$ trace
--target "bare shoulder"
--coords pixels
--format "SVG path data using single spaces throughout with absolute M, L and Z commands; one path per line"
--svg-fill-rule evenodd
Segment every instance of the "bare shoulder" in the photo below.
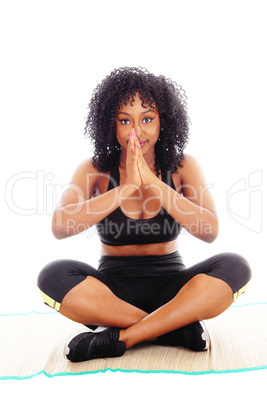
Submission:
M 202 175 L 202 170 L 196 158 L 190 154 L 184 154 L 184 159 L 180 162 L 182 162 L 182 167 L 178 166 L 177 165 L 177 170 L 176 172 L 172 174 L 173 181 L 177 191 L 181 194 L 181 189 L 183 185 L 191 183 L 196 180 L 193 179 L 200 174 Z
M 199 162 L 197 161 L 196 157 L 190 154 L 186 153 L 185 155 L 184 153 L 184 160 L 183 158 L 182 163 L 184 167 L 185 168 L 195 167 L 199 166 Z
M 184 168 L 180 169 L 181 175 L 181 180 L 183 183 L 187 183 L 192 181 L 196 181 L 205 182 L 204 174 L 201 166 L 197 159 L 192 155 L 190 154 L 184 154 L 184 158 L 182 161 L 183 167 Z
M 202 168 L 200 164 L 194 156 L 186 154 L 182 162 L 184 167 L 181 170 L 181 178 L 183 193 L 184 196 L 196 204 L 211 211 L 216 216 L 216 210 L 215 205 L 204 175 Z
M 74 175 L 78 174 L 79 175 L 83 175 L 87 173 L 96 173 L 99 171 L 93 166 L 93 162 L 92 158 L 86 158 L 79 164 L 74 172 Z
M 93 162 L 91 158 L 86 158 L 76 167 L 69 183 L 65 190 L 59 203 L 59 206 L 63 206 L 69 204 L 83 201 L 91 198 L 98 181 L 98 170 L 93 166 Z
M 82 191 L 86 200 L 94 196 L 99 195 L 107 191 L 108 184 L 110 175 L 110 172 L 101 172 L 94 166 L 92 158 L 87 158 L 80 163 L 74 173 L 72 178 L 71 183 L 79 187 Z
M 73 184 L 81 187 L 82 188 L 86 185 L 86 181 L 87 183 L 89 176 L 95 183 L 97 182 L 98 174 L 98 170 L 93 166 L 93 162 L 92 158 L 87 158 L 81 162 L 77 167 L 74 172 L 71 179 L 71 184 Z

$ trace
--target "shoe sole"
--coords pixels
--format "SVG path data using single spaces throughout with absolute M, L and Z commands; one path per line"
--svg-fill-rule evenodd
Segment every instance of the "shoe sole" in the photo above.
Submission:
M 206 343 L 206 345 L 204 349 L 202 350 L 208 350 L 210 347 L 210 339 L 208 331 L 204 322 L 205 321 L 201 321 L 199 322 L 202 327 L 203 331 L 202 335 L 201 333 L 202 338 Z
M 101 332 L 108 328 L 109 327 L 102 326 L 98 326 L 94 331 L 89 329 L 89 327 L 87 330 L 83 331 L 80 330 L 72 334 L 68 339 L 64 347 L 63 354 L 64 359 L 70 361 L 67 357 L 67 356 L 70 352 L 70 350 L 69 345 L 74 338 L 78 335 L 82 333 L 88 333 L 88 332 L 92 333 L 96 333 Z

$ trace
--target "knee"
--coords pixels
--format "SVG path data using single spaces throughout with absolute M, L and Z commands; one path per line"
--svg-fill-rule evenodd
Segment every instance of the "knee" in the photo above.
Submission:
M 225 253 L 221 255 L 221 260 L 223 265 L 223 269 L 225 273 L 229 279 L 229 284 L 232 288 L 234 293 L 238 291 L 243 287 L 248 284 L 252 276 L 252 273 L 250 265 L 246 259 L 242 256 L 238 254 L 234 253 Z
M 37 285 L 41 292 L 41 295 L 46 304 L 52 305 L 54 301 L 60 304 L 66 294 L 70 289 L 70 288 L 76 284 L 77 276 L 73 275 L 74 271 L 72 261 L 66 260 L 56 260 L 47 264 L 40 272 L 37 279 Z M 74 285 L 71 283 L 74 282 Z
M 57 260 L 46 265 L 40 272 L 37 279 L 37 285 L 39 289 L 44 303 L 49 306 L 53 308 L 57 311 L 59 311 L 60 305 L 60 301 L 58 298 L 58 292 L 55 290 L 58 285 L 55 277 L 57 276 L 56 274 L 58 267 Z
M 57 274 L 58 266 L 58 261 L 54 261 L 49 263 L 40 271 L 40 272 L 37 278 L 37 285 L 40 290 L 45 293 L 49 293 L 49 289 L 55 282 Z
M 242 256 L 238 254 L 234 253 L 226 253 L 225 256 L 225 263 L 231 271 L 235 272 L 237 276 L 244 278 L 244 281 L 247 282 L 251 279 L 252 275 L 252 273 L 250 265 L 246 259 Z
M 87 277 L 87 275 L 93 274 L 93 268 L 85 264 L 75 260 L 61 259 L 49 263 L 43 268 L 39 274 L 37 281 L 37 287 L 41 290 L 43 299 L 47 300 L 56 301 L 57 303 L 61 303 L 66 294 L 74 287 L 77 285 Z

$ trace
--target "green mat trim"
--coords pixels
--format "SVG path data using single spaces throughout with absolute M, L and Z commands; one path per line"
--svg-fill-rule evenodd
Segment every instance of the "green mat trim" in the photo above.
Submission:
M 174 370 L 155 370 L 151 371 L 145 370 L 134 370 L 112 369 L 110 368 L 92 371 L 86 371 L 77 373 L 69 372 L 61 372 L 53 374 L 48 374 L 43 370 L 35 374 L 28 376 L 6 376 L 0 377 L 0 380 L 23 380 L 30 379 L 39 375 L 44 375 L 49 378 L 61 376 L 77 376 L 82 375 L 104 373 L 109 371 L 112 372 L 130 373 L 151 374 L 157 374 L 161 373 L 170 374 L 195 375 L 220 374 L 227 374 L 243 372 L 257 371 L 267 369 L 267 365 L 263 365 L 265 366 L 230 370 L 214 370 L 194 372 L 190 372 Z
M 230 370 L 211 370 L 207 371 L 191 372 L 175 370 L 155 370 L 151 371 L 147 370 L 139 370 L 131 369 L 133 370 L 115 369 L 110 368 L 91 371 L 85 371 L 77 373 L 69 372 L 61 372 L 53 374 L 49 374 L 43 370 L 37 373 L 27 376 L 0 376 L 0 380 L 23 380 L 30 379 L 39 375 L 44 375 L 49 378 L 61 376 L 77 376 L 82 375 L 104 373 L 109 371 L 112 372 L 133 373 L 150 374 L 154 374 L 162 373 L 171 374 L 194 375 L 221 374 L 229 374 L 236 373 L 253 371 L 257 371 L 267 369 L 267 363 L 266 365 L 258 367 L 243 368 Z M 20 316 L 32 314 L 58 314 L 58 312 L 44 312 L 32 311 L 32 312 L 13 314 L 0 314 L 0 316 Z M 260 305 L 267 304 L 267 302 L 261 302 L 259 303 L 250 303 L 242 305 L 233 305 L 229 308 L 236 308 L 249 306 L 254 305 Z

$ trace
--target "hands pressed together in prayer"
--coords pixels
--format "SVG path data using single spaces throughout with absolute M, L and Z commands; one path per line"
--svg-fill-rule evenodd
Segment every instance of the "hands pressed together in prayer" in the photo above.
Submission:
M 127 174 L 127 184 L 133 184 L 139 188 L 142 184 L 146 186 L 150 184 L 158 178 L 154 174 L 149 167 L 144 157 L 143 156 L 141 146 L 135 132 L 135 129 L 133 128 L 130 133 L 127 152 L 126 170 Z

